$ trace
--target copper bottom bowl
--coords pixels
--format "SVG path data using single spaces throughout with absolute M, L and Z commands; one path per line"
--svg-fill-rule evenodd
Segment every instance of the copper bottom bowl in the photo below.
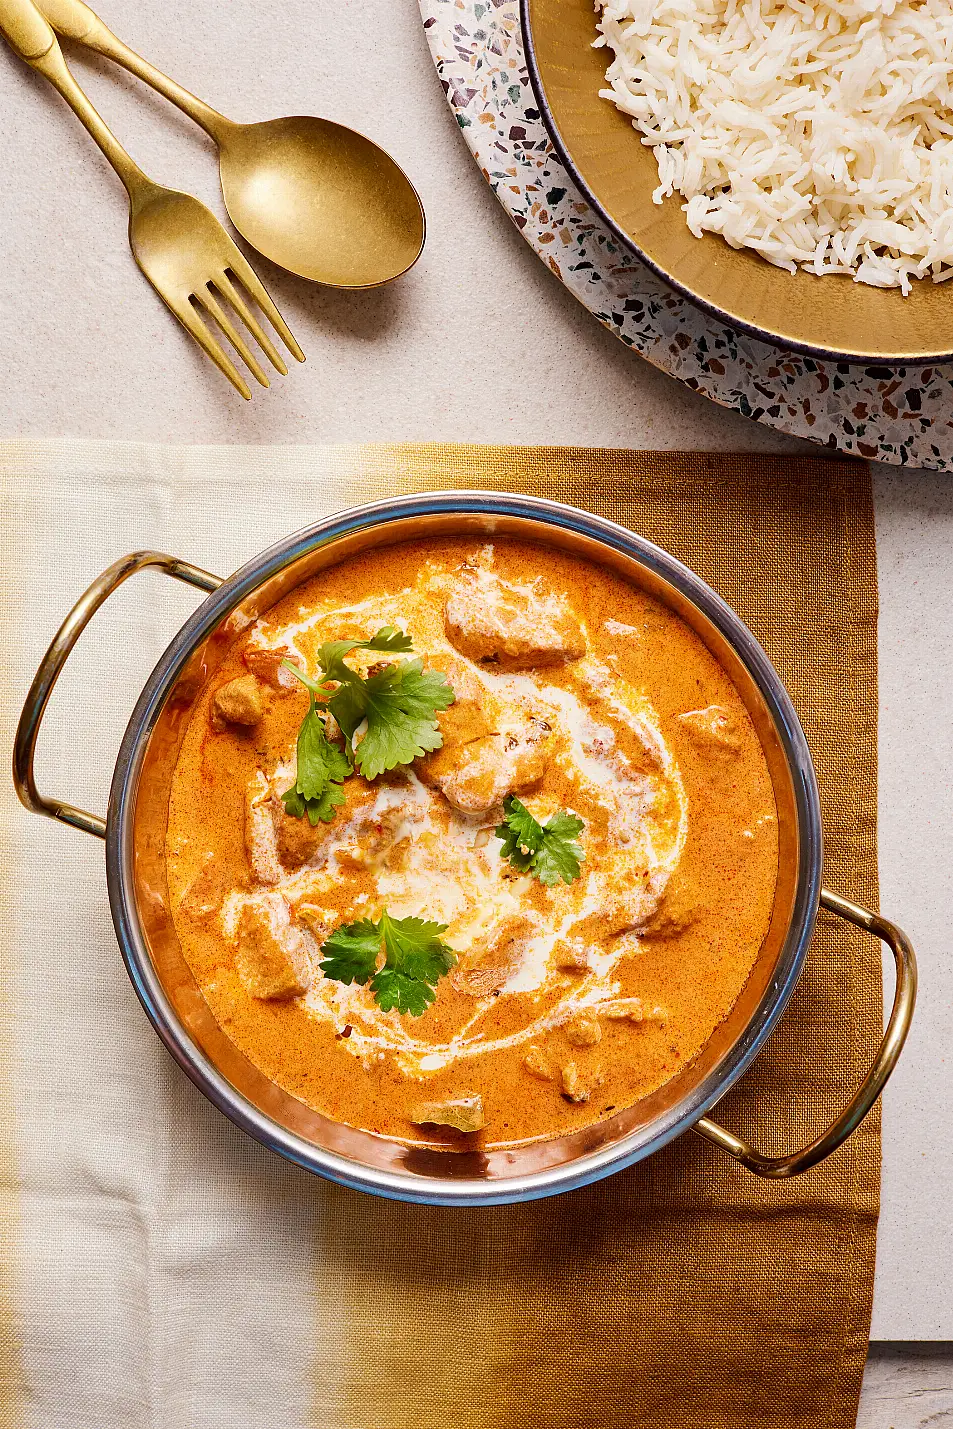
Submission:
M 901 930 L 821 888 L 822 840 L 816 780 L 804 735 L 777 673 L 749 630 L 710 588 L 666 552 L 620 526 L 559 503 L 487 492 L 455 492 L 399 498 L 352 509 L 293 534 L 223 580 L 166 554 L 141 551 L 112 565 L 80 599 L 53 640 L 28 694 L 17 735 L 13 772 L 25 806 L 105 839 L 109 902 L 126 967 L 148 1016 L 169 1051 L 210 1100 L 249 1134 L 307 1169 L 352 1187 L 409 1201 L 471 1205 L 527 1200 L 578 1187 L 646 1157 L 690 1127 L 711 1139 L 757 1174 L 780 1178 L 805 1170 L 839 1145 L 873 1105 L 898 1057 L 912 1016 L 916 980 L 914 954 Z M 465 1152 L 414 1147 L 330 1120 L 281 1089 L 254 1066 L 217 1024 L 183 956 L 170 911 L 165 855 L 169 794 L 175 762 L 194 699 L 229 647 L 224 622 L 237 610 L 254 619 L 305 579 L 351 556 L 404 539 L 441 536 L 511 537 L 559 548 L 603 565 L 671 607 L 693 629 L 730 675 L 752 718 L 766 755 L 779 815 L 779 874 L 772 921 L 753 970 L 736 1004 L 695 1060 L 655 1093 L 604 1121 L 565 1136 L 514 1148 Z M 845 1111 L 811 1146 L 784 1157 L 766 1158 L 707 1118 L 706 1113 L 750 1065 L 781 1015 L 801 972 L 820 903 L 890 944 L 899 973 L 893 1011 L 873 1068 Z M 149 679 L 131 715 L 117 758 L 106 819 L 38 793 L 33 776 L 33 755 L 42 715 L 62 665 L 91 616 L 115 588 L 136 571 L 152 567 L 198 587 L 207 597 L 172 640 Z

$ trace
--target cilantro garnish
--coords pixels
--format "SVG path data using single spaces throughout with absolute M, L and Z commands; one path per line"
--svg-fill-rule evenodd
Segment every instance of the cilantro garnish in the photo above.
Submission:
M 329 708 L 350 740 L 361 720 L 366 720 L 366 732 L 354 750 L 355 763 L 365 777 L 371 781 L 381 773 L 441 747 L 443 739 L 435 718 L 436 712 L 447 708 L 454 700 L 454 694 L 442 672 L 424 669 L 421 660 L 415 659 L 392 664 L 363 682 L 359 692 L 351 685 L 345 687 L 329 701 Z M 362 695 L 360 710 L 355 709 L 355 693 Z
M 520 801 L 512 795 L 506 798 L 503 805 L 505 822 L 496 827 L 495 834 L 503 842 L 502 855 L 521 871 L 534 873 L 545 885 L 552 886 L 560 880 L 568 884 L 580 876 L 584 853 L 576 838 L 584 828 L 584 822 L 575 815 L 562 811 L 554 815 L 544 824 L 540 824 Z
M 312 823 L 333 818 L 334 809 L 345 801 L 342 793 L 334 787 L 356 767 L 368 780 L 442 746 L 442 738 L 435 716 L 454 702 L 454 693 L 441 671 L 425 670 L 419 658 L 390 663 L 364 677 L 345 663 L 345 657 L 358 649 L 384 653 L 411 653 L 411 637 L 392 626 L 384 626 L 368 641 L 332 641 L 318 648 L 319 680 L 314 680 L 289 660 L 283 662 L 308 689 L 312 700 L 298 739 L 298 775 L 296 785 L 283 799 L 290 816 L 308 816 Z M 345 737 L 346 754 L 329 743 L 316 706 L 319 700 L 335 720 Z M 355 735 L 363 725 L 362 737 L 355 743 Z
M 318 712 L 313 684 L 294 666 L 288 666 L 308 685 L 310 697 L 309 708 L 300 729 L 297 742 L 297 762 L 296 783 L 282 796 L 288 815 L 301 818 L 307 816 L 312 825 L 333 820 L 335 809 L 345 802 L 344 792 L 338 787 L 353 769 L 345 753 L 328 741 L 323 721 Z
M 435 984 L 456 962 L 454 952 L 439 939 L 447 925 L 411 917 L 395 920 L 384 909 L 378 922 L 368 919 L 340 926 L 322 946 L 323 959 L 320 966 L 325 975 L 343 983 L 369 984 L 382 1011 L 396 1010 L 419 1017 L 435 999 Z

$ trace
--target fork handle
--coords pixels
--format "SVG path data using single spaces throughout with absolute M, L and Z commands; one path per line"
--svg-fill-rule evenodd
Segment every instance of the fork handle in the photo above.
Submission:
M 122 42 L 82 0 L 38 0 L 39 8 L 57 32 L 80 43 L 130 71 L 181 109 L 220 144 L 224 143 L 230 131 L 237 126 L 162 72 Z
M 121 145 L 72 75 L 68 68 L 53 30 L 32 0 L 0 0 L 0 29 L 10 45 L 23 60 L 51 82 L 86 128 L 122 181 L 134 205 L 153 193 L 156 187 Z
M 31 3 L 21 3 L 17 0 L 4 0 L 0 7 L 0 28 L 11 47 L 26 62 L 37 67 L 37 62 L 45 57 L 57 44 L 55 34 L 40 11 Z

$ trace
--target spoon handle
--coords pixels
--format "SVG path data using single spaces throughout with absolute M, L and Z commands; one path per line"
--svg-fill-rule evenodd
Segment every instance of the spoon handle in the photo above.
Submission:
M 0 31 L 17 54 L 28 64 L 52 83 L 86 128 L 122 181 L 133 203 L 155 190 L 155 186 L 121 145 L 79 85 L 68 68 L 53 30 L 32 0 L 0 0 Z
M 38 0 L 39 8 L 57 32 L 82 44 L 127 69 L 182 110 L 220 144 L 226 139 L 228 132 L 234 127 L 233 123 L 162 72 L 122 42 L 82 0 Z

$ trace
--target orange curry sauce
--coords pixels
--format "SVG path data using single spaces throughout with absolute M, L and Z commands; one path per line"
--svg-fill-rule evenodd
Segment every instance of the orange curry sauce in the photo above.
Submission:
M 401 544 L 344 562 L 302 585 L 240 634 L 194 706 L 173 779 L 167 847 L 174 920 L 186 958 L 218 1022 L 243 1052 L 281 1087 L 333 1119 L 405 1141 L 498 1146 L 559 1135 L 612 1114 L 656 1089 L 697 1054 L 741 993 L 769 925 L 777 872 L 777 816 L 766 762 L 746 710 L 724 670 L 680 617 L 615 574 L 567 554 L 503 538 L 490 545 L 454 539 Z M 423 664 L 444 671 L 458 698 L 438 719 L 445 747 L 370 782 L 355 773 L 342 786 L 347 800 L 328 825 L 289 817 L 280 797 L 295 781 L 295 746 L 309 696 L 280 663 L 286 657 L 317 676 L 317 646 L 334 639 L 366 639 L 387 623 L 407 631 Z M 381 914 L 443 922 L 458 960 L 421 1018 L 381 1011 L 369 989 L 333 982 L 320 971 L 321 945 L 338 925 Z M 583 819 L 581 876 L 549 887 L 503 860 L 494 830 L 512 792 L 541 820 L 568 809 Z M 349 656 L 355 669 L 408 656 Z

